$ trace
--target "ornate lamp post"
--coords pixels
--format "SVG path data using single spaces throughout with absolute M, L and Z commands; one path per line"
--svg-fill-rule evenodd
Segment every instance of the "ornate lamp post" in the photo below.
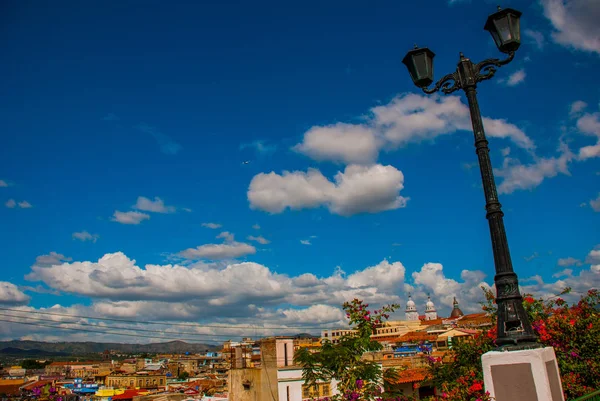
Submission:
M 520 44 L 520 27 L 519 20 L 521 12 L 508 8 L 504 10 L 498 7 L 498 11 L 488 17 L 484 29 L 490 32 L 499 50 L 508 56 L 504 59 L 488 59 L 475 64 L 461 53 L 456 71 L 445 76 L 429 89 L 433 81 L 433 63 L 434 53 L 427 48 L 415 48 L 407 53 L 403 60 L 408 69 L 414 84 L 426 93 L 430 94 L 440 91 L 446 95 L 461 89 L 465 91 L 468 102 L 474 134 L 475 142 L 486 201 L 486 217 L 489 223 L 495 266 L 495 282 L 497 294 L 498 317 L 497 321 L 498 335 L 496 342 L 499 347 L 513 350 L 540 347 L 522 304 L 522 297 L 519 291 L 517 276 L 513 269 L 503 219 L 503 213 L 499 202 L 489 154 L 488 142 L 485 135 L 476 93 L 477 83 L 494 77 L 497 68 L 507 64 L 512 61 Z

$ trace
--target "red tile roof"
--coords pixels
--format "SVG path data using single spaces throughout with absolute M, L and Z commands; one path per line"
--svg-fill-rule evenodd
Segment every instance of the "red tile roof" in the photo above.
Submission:
M 0 394 L 12 395 L 16 395 L 20 394 L 20 390 L 21 384 L 12 384 L 8 385 L 0 385 Z
M 398 372 L 398 378 L 389 381 L 393 384 L 402 384 L 409 383 L 420 382 L 424 380 L 428 377 L 428 373 L 426 369 L 409 369 L 402 371 Z

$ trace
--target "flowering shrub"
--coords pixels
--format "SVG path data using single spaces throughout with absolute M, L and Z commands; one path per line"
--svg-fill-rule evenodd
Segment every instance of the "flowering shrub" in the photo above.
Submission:
M 564 299 L 557 297 L 548 300 L 536 299 L 526 293 L 524 297 L 524 306 L 541 344 L 554 347 L 560 371 L 566 400 L 576 398 L 600 388 L 600 293 L 596 290 L 589 290 L 577 304 L 569 305 Z M 491 314 L 494 324 L 492 328 L 477 335 L 472 342 L 460 342 L 454 345 L 452 353 L 452 361 L 444 364 L 436 360 L 430 360 L 431 365 L 430 369 L 433 381 L 437 388 L 442 390 L 441 400 L 457 401 L 470 400 L 489 400 L 489 396 L 484 392 L 480 385 L 482 377 L 481 355 L 495 348 L 495 340 L 497 336 L 495 297 L 491 291 L 484 289 L 487 301 L 482 308 Z M 571 289 L 566 289 L 561 295 L 568 293 Z
M 575 398 L 587 394 L 596 389 L 600 388 L 600 294 L 598 290 L 592 289 L 587 292 L 577 303 L 569 305 L 561 296 L 548 300 L 536 299 L 529 295 L 524 296 L 524 306 L 530 317 L 534 330 L 538 334 L 540 343 L 554 348 L 562 378 L 563 389 L 567 399 Z M 561 295 L 568 293 L 571 289 L 566 289 Z
M 356 332 L 342 337 L 337 345 L 329 341 L 324 341 L 319 351 L 311 352 L 306 349 L 297 350 L 294 361 L 303 367 L 303 377 L 307 385 L 312 385 L 318 382 L 330 382 L 335 379 L 338 383 L 337 387 L 340 394 L 326 399 L 331 400 L 346 400 L 357 401 L 382 399 L 382 389 L 379 384 L 382 380 L 384 374 L 376 362 L 361 359 L 364 352 L 379 351 L 382 347 L 379 342 L 371 340 L 370 335 L 389 318 L 389 314 L 400 306 L 392 304 L 373 311 L 368 311 L 368 305 L 357 299 L 343 304 L 350 325 Z

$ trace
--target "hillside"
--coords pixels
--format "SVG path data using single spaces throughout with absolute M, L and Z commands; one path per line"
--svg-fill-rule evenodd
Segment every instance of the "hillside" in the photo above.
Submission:
M 0 350 L 8 349 L 9 352 L 25 355 L 32 355 L 33 350 L 44 353 L 60 353 L 64 355 L 81 355 L 102 352 L 106 350 L 113 350 L 125 353 L 183 353 L 187 352 L 194 353 L 219 350 L 220 346 L 196 343 L 188 343 L 181 341 L 173 341 L 162 343 L 138 344 L 116 343 L 82 342 L 49 342 L 29 341 L 14 340 L 10 341 L 0 341 Z M 50 356 L 47 354 L 36 354 L 41 355 Z

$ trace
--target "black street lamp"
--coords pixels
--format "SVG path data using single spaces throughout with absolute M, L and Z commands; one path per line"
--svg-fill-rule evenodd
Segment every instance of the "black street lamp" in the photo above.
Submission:
M 490 229 L 496 274 L 494 279 L 497 293 L 496 301 L 498 309 L 498 336 L 496 343 L 499 347 L 508 350 L 535 348 L 540 346 L 523 306 L 523 300 L 519 290 L 517 276 L 513 269 L 503 219 L 503 213 L 498 198 L 488 147 L 476 94 L 477 83 L 492 78 L 496 72 L 496 68 L 507 64 L 513 60 L 516 51 L 520 45 L 520 29 L 519 20 L 521 12 L 508 8 L 504 10 L 498 7 L 498 11 L 488 17 L 484 29 L 490 32 L 499 50 L 508 55 L 506 59 L 488 59 L 475 64 L 461 53 L 456 71 L 445 76 L 436 83 L 432 89 L 427 88 L 433 83 L 433 63 L 434 53 L 427 48 L 415 48 L 407 53 L 403 60 L 408 69 L 414 83 L 426 93 L 430 94 L 440 91 L 446 95 L 463 88 L 468 100 L 476 147 L 486 201 L 486 215 Z

